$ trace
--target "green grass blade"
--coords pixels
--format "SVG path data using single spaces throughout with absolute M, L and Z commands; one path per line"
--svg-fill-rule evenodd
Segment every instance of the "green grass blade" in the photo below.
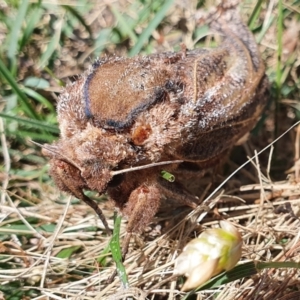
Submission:
M 104 48 L 107 43 L 109 43 L 110 36 L 112 31 L 111 28 L 104 28 L 104 29 L 100 31 L 98 36 L 95 41 L 95 49 L 93 53 L 93 54 L 95 57 L 100 56 L 100 55 Z
M 135 26 L 136 26 L 140 23 L 146 22 L 150 15 L 152 10 L 151 7 L 151 5 L 147 4 L 149 5 L 146 5 L 140 10 L 138 14 L 138 18 L 136 23 Z
M 258 0 L 256 4 L 252 13 L 248 21 L 248 28 L 249 26 L 250 30 L 253 30 L 255 27 L 255 23 L 259 16 L 261 10 L 261 6 L 264 0 Z
M 267 262 L 251 261 L 246 263 L 238 265 L 231 270 L 222 273 L 216 276 L 200 287 L 195 290 L 188 293 L 181 300 L 189 299 L 187 298 L 192 295 L 196 291 L 211 289 L 220 287 L 222 285 L 241 279 L 252 276 L 264 269 L 268 269 L 273 268 L 277 269 L 282 268 L 293 268 L 300 269 L 300 263 L 290 261 L 288 262 Z
M 42 54 L 40 59 L 39 66 L 40 68 L 44 68 L 48 63 L 50 59 L 58 47 L 59 45 L 63 23 L 63 19 L 62 18 L 56 21 L 55 29 L 55 32 L 50 41 L 48 44 L 46 51 Z
M 107 257 L 110 252 L 110 246 L 108 243 L 107 245 L 101 252 L 98 258 L 97 257 L 97 261 L 100 266 L 101 267 L 105 267 L 107 262 L 106 261 Z
M 20 49 L 22 49 L 29 41 L 32 33 L 36 27 L 36 25 L 41 18 L 44 11 L 40 6 L 40 2 L 38 2 L 36 7 L 31 11 L 30 15 L 27 19 L 28 21 L 22 33 L 22 35 L 20 43 Z
M 129 36 L 131 40 L 135 43 L 137 43 L 138 39 L 131 26 L 130 27 L 128 21 L 124 18 L 122 14 L 120 14 L 118 10 L 113 6 L 111 6 L 111 10 L 118 22 L 118 28 L 119 28 L 121 32 L 123 37 Z
M 212 279 L 207 283 L 201 286 L 197 291 L 202 290 L 219 287 L 221 285 L 229 283 L 233 281 L 247 277 L 254 275 L 258 273 L 255 262 L 251 261 L 237 266 L 232 269 L 232 270 L 225 272 L 222 273 L 218 275 Z
M 275 16 L 271 16 L 268 21 L 267 23 L 262 29 L 256 39 L 257 43 L 259 44 L 262 40 L 268 30 L 271 26 L 275 18 Z
M 8 130 L 7 133 L 8 137 L 9 135 L 16 136 L 16 139 L 20 138 L 20 143 L 22 139 L 23 140 L 25 139 L 23 138 L 30 139 L 36 141 L 50 143 L 57 139 L 56 137 L 52 135 L 45 132 L 40 133 L 38 132 L 34 132 L 26 130 L 18 130 L 20 131 L 10 133 Z
M 281 90 L 281 86 L 282 68 L 281 62 L 282 58 L 282 52 L 283 48 L 282 44 L 283 26 L 283 9 L 282 0 L 279 0 L 278 5 L 278 12 L 277 31 L 277 59 L 276 76 L 277 96 L 278 100 L 280 98 Z
M 72 246 L 70 247 L 62 250 L 55 256 L 58 258 L 67 259 L 65 258 L 70 258 L 72 255 L 74 253 L 80 249 L 82 247 L 80 246 Z
M 29 0 L 21 0 L 20 3 L 19 9 L 17 15 L 13 24 L 15 25 L 11 28 L 11 33 L 9 38 L 9 42 L 7 52 L 7 56 L 12 62 L 16 59 L 15 57 L 17 52 L 20 33 L 21 27 L 26 15 L 27 10 L 29 2 Z
M 30 97 L 34 99 L 45 106 L 47 108 L 48 108 L 51 113 L 55 113 L 55 110 L 51 102 L 50 102 L 44 97 L 35 91 L 29 88 L 24 87 L 24 92 Z
M 62 5 L 62 7 L 76 18 L 87 31 L 88 32 L 90 37 L 92 37 L 92 33 L 91 29 L 87 24 L 84 19 L 80 14 L 74 7 L 67 5 Z
M 291 268 L 300 269 L 300 263 L 298 262 L 289 261 L 281 262 L 258 262 L 260 261 L 256 262 L 255 261 L 256 267 L 259 270 L 274 268 L 274 269 L 285 268 Z
M 9 84 L 14 92 L 17 94 L 21 107 L 26 115 L 31 118 L 38 120 L 41 119 L 36 113 L 34 109 L 30 104 L 28 99 L 25 94 L 19 87 L 12 75 L 1 60 L 0 61 L 0 72 Z
M 280 105 L 279 103 L 282 97 L 282 79 L 283 73 L 282 56 L 282 52 L 283 48 L 282 45 L 283 39 L 282 41 L 283 29 L 283 7 L 282 0 L 278 0 L 278 8 L 277 29 L 277 51 L 276 55 L 277 61 L 275 75 L 276 73 L 275 81 L 273 87 L 275 86 L 275 119 L 276 117 L 275 124 L 275 134 L 277 134 L 279 129 L 278 124 L 278 119 L 279 115 Z
M 137 42 L 134 46 L 129 52 L 129 56 L 133 56 L 138 54 L 141 50 L 145 42 L 148 40 L 152 33 L 157 27 L 165 16 L 167 12 L 171 6 L 173 4 L 174 0 L 166 0 L 161 7 L 159 11 L 155 16 L 149 23 L 147 27 L 142 33 L 139 37 L 139 38 Z
M 45 164 L 47 160 L 39 155 L 29 154 L 24 154 L 22 151 L 11 149 L 12 148 L 8 149 L 8 152 L 10 156 L 17 156 L 21 159 L 23 159 L 28 162 L 38 164 Z M 4 153 L 3 152 L 4 148 L 0 146 L 0 152 Z
M 59 134 L 59 130 L 57 126 L 52 125 L 44 121 L 35 120 L 31 119 L 27 119 L 16 116 L 9 115 L 4 113 L 0 113 L 0 117 L 4 118 L 5 119 L 17 121 L 18 123 L 33 127 L 34 128 L 40 130 L 44 130 L 58 135 Z
M 13 176 L 17 176 L 21 178 L 25 178 L 25 181 L 29 182 L 31 180 L 38 178 L 43 181 L 42 177 L 43 177 L 47 180 L 49 180 L 49 177 L 47 173 L 48 169 L 47 165 L 39 169 L 35 170 L 28 170 L 16 169 L 12 169 L 10 170 L 10 174 Z M 45 158 L 44 160 L 44 164 L 47 162 Z M 23 199 L 24 201 L 29 199 Z M 38 224 L 38 220 L 36 218 L 37 222 Z M 24 156 L 25 158 L 26 160 L 26 156 Z M 42 158 L 41 156 L 40 159 Z
M 45 65 L 44 71 L 48 73 L 53 80 L 60 86 L 62 87 L 65 86 L 65 83 L 61 80 L 58 78 L 57 77 L 51 69 L 46 66 Z
M 129 286 L 128 280 L 125 268 L 122 262 L 122 256 L 120 244 L 120 234 L 121 216 L 117 216 L 115 213 L 114 220 L 114 227 L 113 236 L 110 242 L 110 247 L 112 254 L 114 260 L 116 264 L 118 274 L 122 283 L 124 288 L 128 288 Z

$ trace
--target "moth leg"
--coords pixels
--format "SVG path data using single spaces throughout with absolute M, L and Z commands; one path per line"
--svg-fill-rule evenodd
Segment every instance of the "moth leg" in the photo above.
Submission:
M 122 259 L 124 260 L 128 252 L 129 246 L 130 241 L 133 233 L 138 233 L 148 225 L 158 210 L 160 205 L 161 194 L 159 189 L 154 185 L 147 186 L 143 185 L 134 190 L 130 195 L 128 201 L 122 210 L 122 211 L 128 218 L 128 223 L 126 228 L 126 232 L 127 231 L 122 243 Z M 108 280 L 108 284 L 112 282 L 117 273 L 116 269 Z
M 147 186 L 143 185 L 134 190 L 130 195 L 128 201 L 123 209 L 123 213 L 128 216 L 128 223 L 126 229 L 127 232 L 122 245 L 122 255 L 124 260 L 126 255 L 127 254 L 132 233 L 138 233 L 142 231 L 150 222 L 153 218 L 157 212 L 159 208 L 161 199 L 161 193 L 159 189 L 155 185 L 151 185 Z
M 163 179 L 159 179 L 159 188 L 165 197 L 176 200 L 176 204 L 180 204 L 177 206 L 186 206 L 190 207 L 194 209 L 198 206 L 199 202 L 199 198 L 193 195 L 188 191 L 186 190 L 184 186 L 177 182 L 169 182 Z
M 155 185 L 142 185 L 135 189 L 130 195 L 128 201 L 125 205 L 123 209 L 123 213 L 128 216 L 127 233 L 137 233 L 147 226 L 153 218 L 157 212 L 159 208 L 161 199 L 161 192 L 159 188 Z

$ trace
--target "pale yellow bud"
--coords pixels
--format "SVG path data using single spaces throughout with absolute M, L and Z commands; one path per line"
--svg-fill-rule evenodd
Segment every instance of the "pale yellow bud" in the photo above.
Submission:
M 182 292 L 196 288 L 207 281 L 213 276 L 224 270 L 228 271 L 234 267 L 241 257 L 242 245 L 242 239 L 240 234 L 236 228 L 230 223 L 226 221 L 221 221 L 220 224 L 221 228 L 209 229 L 201 233 L 198 238 L 194 239 L 187 244 L 175 262 L 175 267 L 174 274 L 183 274 L 188 278 L 182 288 Z

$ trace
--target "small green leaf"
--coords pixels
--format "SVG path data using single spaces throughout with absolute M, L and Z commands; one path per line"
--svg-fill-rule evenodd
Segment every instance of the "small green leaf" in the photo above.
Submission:
M 200 39 L 201 39 L 208 35 L 209 31 L 209 29 L 208 25 L 202 25 L 204 26 L 197 27 L 194 33 L 194 40 L 196 44 Z
M 175 176 L 172 174 L 168 172 L 163 170 L 162 172 L 161 170 L 161 176 L 166 180 L 170 182 L 174 182 L 175 180 Z
M 37 89 L 45 89 L 49 87 L 50 85 L 48 81 L 42 78 L 36 77 L 30 76 L 32 77 L 27 77 L 24 81 L 24 85 L 28 87 L 31 87 Z

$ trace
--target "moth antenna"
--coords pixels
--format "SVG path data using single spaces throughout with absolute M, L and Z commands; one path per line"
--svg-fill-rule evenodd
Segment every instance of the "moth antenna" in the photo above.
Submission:
M 172 161 L 165 161 L 153 163 L 145 165 L 134 167 L 129 168 L 116 171 L 112 171 L 111 174 L 113 176 L 118 175 L 124 173 L 140 170 L 149 168 L 157 166 L 170 164 L 179 163 L 183 162 L 183 160 L 174 160 Z
M 46 147 L 46 146 L 32 140 L 29 140 L 30 142 L 40 147 L 40 148 L 44 148 L 52 152 L 53 152 L 55 151 L 49 150 L 51 149 Z
M 46 145 L 48 144 L 43 145 L 39 143 L 32 140 L 30 140 L 30 142 L 38 146 L 43 149 L 45 149 L 50 152 L 52 152 L 52 153 L 62 157 L 62 158 L 75 167 L 79 170 L 82 171 L 80 167 L 73 161 L 66 157 L 65 155 L 54 150 L 53 147 Z

